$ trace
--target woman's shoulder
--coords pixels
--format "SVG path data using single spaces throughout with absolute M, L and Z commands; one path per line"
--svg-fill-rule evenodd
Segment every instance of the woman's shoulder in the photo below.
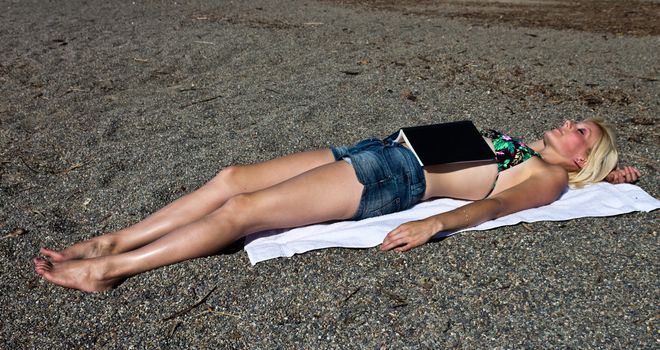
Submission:
M 549 204 L 558 198 L 568 184 L 568 175 L 562 167 L 550 164 L 537 157 L 533 157 L 521 164 L 502 173 L 502 175 L 507 172 L 511 171 L 496 188 L 493 194 L 493 198 L 497 198 L 501 201 L 504 200 L 512 208 L 518 208 L 511 212 Z
M 533 157 L 516 166 L 506 170 L 501 173 L 499 182 L 501 182 L 500 186 L 496 187 L 497 192 L 516 187 L 521 184 L 532 182 L 540 191 L 545 190 L 553 191 L 564 189 L 568 184 L 568 175 L 564 168 L 556 165 L 550 164 L 537 157 Z
M 534 176 L 542 179 L 545 181 L 551 181 L 556 184 L 563 187 L 568 186 L 568 172 L 563 167 L 543 161 L 540 157 L 532 157 L 526 161 L 524 165 L 527 165 L 528 175 L 530 177 Z

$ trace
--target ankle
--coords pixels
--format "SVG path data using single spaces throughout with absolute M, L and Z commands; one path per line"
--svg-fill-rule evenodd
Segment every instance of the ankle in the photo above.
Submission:
M 120 239 L 116 233 L 111 233 L 99 237 L 96 239 L 97 243 L 96 249 L 99 254 L 98 256 L 102 256 L 116 254 L 121 252 L 117 252 L 120 241 Z
M 121 264 L 117 264 L 113 256 L 106 256 L 95 259 L 94 263 L 95 277 L 98 281 L 107 281 L 111 280 L 116 279 L 123 276 L 124 271 L 121 271 L 122 266 Z

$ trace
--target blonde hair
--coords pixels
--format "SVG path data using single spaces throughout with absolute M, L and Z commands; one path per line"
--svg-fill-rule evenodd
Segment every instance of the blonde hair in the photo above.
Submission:
M 579 188 L 585 185 L 601 181 L 616 167 L 618 160 L 618 153 L 615 142 L 615 135 L 609 124 L 599 119 L 590 119 L 585 121 L 596 123 L 602 132 L 602 136 L 593 147 L 589 153 L 585 166 L 578 171 L 569 172 L 569 186 L 572 188 Z

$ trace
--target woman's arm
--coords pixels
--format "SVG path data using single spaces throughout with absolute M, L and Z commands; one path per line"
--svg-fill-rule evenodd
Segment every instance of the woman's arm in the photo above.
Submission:
M 492 197 L 476 201 L 456 209 L 429 217 L 425 219 L 406 223 L 401 225 L 389 233 L 384 240 L 380 250 L 388 250 L 405 251 L 425 243 L 438 232 L 458 230 L 463 228 L 475 226 L 481 223 L 523 210 L 548 204 L 556 200 L 567 185 L 567 177 L 565 171 L 556 167 L 543 167 L 543 171 L 537 171 L 519 184 Z

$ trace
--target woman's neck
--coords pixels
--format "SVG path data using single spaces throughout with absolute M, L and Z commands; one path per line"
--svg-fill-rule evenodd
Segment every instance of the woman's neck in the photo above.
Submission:
M 575 170 L 570 168 L 574 165 L 571 163 L 566 161 L 566 159 L 557 154 L 552 147 L 547 147 L 543 139 L 542 139 L 531 142 L 527 145 L 542 156 L 540 157 L 547 163 L 561 166 L 568 171 L 573 171 Z
M 538 153 L 541 154 L 545 149 L 545 144 L 543 140 L 541 139 L 540 139 L 527 144 L 529 145 L 528 146 Z

